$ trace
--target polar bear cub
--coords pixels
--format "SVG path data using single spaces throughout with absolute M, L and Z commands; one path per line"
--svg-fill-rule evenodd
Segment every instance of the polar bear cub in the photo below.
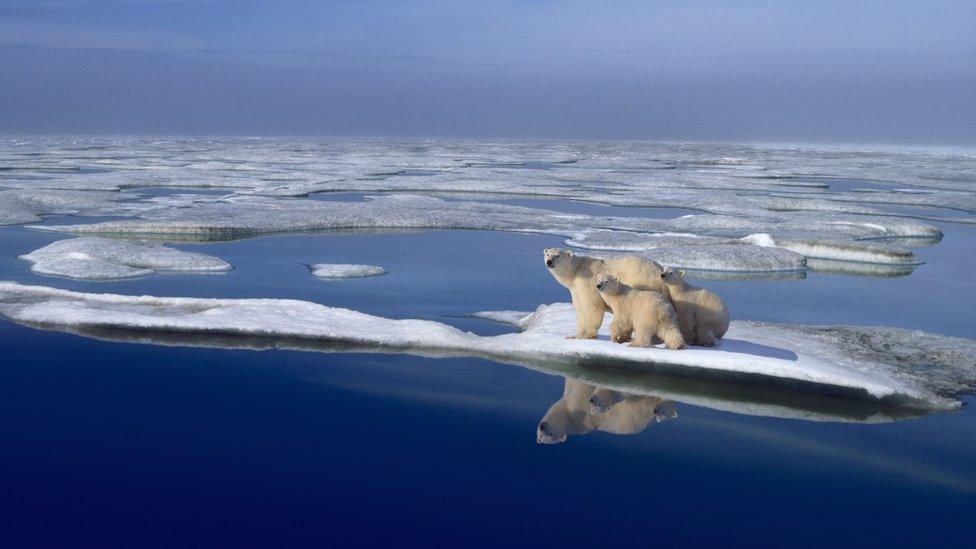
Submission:
M 605 387 L 595 389 L 590 397 L 589 402 L 590 414 L 596 416 L 609 413 L 622 402 L 625 402 L 636 397 Z M 654 422 L 659 423 L 678 418 L 678 413 L 674 402 L 662 399 L 661 397 L 642 397 L 653 399 L 653 408 Z
M 656 337 L 663 341 L 667 348 L 674 350 L 682 348 L 685 344 L 675 310 L 667 298 L 658 292 L 635 289 L 623 283 L 611 274 L 600 274 L 595 287 L 614 313 L 610 328 L 611 340 L 620 343 L 632 340 L 630 345 L 634 347 L 652 347 Z
M 668 268 L 661 274 L 666 286 L 666 293 L 676 311 L 682 335 L 688 344 L 710 347 L 727 332 L 730 321 L 729 312 L 723 300 L 710 291 L 688 284 L 684 279 L 685 271 Z
M 621 281 L 638 289 L 663 292 L 662 267 L 655 262 L 634 256 L 627 256 L 604 260 L 574 254 L 572 251 L 555 248 L 544 249 L 545 263 L 551 274 L 560 284 L 569 289 L 577 320 L 577 333 L 575 338 L 584 339 L 595 339 L 602 324 L 605 312 L 610 309 L 596 289 L 597 277 L 604 273 L 613 274 Z

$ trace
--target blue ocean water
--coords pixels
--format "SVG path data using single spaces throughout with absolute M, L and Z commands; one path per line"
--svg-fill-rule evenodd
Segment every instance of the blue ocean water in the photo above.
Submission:
M 969 397 L 962 411 L 879 425 L 823 423 L 735 414 L 677 402 L 679 417 L 630 436 L 593 432 L 551 447 L 536 444 L 536 425 L 564 389 L 561 377 L 477 359 L 431 358 L 386 354 L 238 350 L 126 343 L 33 329 L 2 321 L 0 325 L 0 438 L 2 442 L 0 536 L 12 545 L 367 545 L 395 543 L 456 546 L 717 543 L 725 545 L 948 545 L 968 542 L 976 512 L 976 426 Z M 94 283 L 34 275 L 17 257 L 63 236 L 17 227 L 0 228 L 0 278 L 83 291 L 205 297 L 289 297 L 391 317 L 433 319 L 487 335 L 510 328 L 466 316 L 478 310 L 524 310 L 569 298 L 542 266 L 541 249 L 562 243 L 549 236 L 467 231 L 281 235 L 226 242 L 173 244 L 178 248 L 215 254 L 236 266 L 229 274 L 201 276 L 161 275 L 126 281 Z M 802 281 L 699 281 L 724 295 L 735 318 L 814 324 L 879 324 L 972 338 L 976 320 L 972 226 L 945 223 L 942 243 L 914 250 L 925 263 L 908 277 L 872 278 L 810 272 Z M 390 272 L 388 276 L 328 282 L 310 276 L 307 263 L 375 263 Z

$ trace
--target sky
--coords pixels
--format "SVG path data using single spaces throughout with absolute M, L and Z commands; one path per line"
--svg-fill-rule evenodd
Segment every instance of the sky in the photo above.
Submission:
M 356 1 L 0 0 L 0 134 L 124 134 L 592 138 L 685 140 L 854 142 L 976 145 L 976 1 L 878 1 L 585 1 L 563 0 Z

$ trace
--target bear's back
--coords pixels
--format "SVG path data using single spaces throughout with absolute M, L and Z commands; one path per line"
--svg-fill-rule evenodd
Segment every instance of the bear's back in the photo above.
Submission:
M 618 278 L 621 282 L 639 290 L 646 290 L 658 292 L 662 291 L 664 287 L 661 277 L 663 270 L 660 265 L 653 261 L 634 256 L 625 256 L 606 260 L 606 270 Z

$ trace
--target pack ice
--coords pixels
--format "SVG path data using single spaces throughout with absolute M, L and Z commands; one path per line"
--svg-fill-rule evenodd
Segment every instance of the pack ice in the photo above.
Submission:
M 924 411 L 958 408 L 957 395 L 976 387 L 976 341 L 889 328 L 795 326 L 734 320 L 726 337 L 714 349 L 692 348 L 673 352 L 662 348 L 637 348 L 611 343 L 604 332 L 600 340 L 566 340 L 567 334 L 575 333 L 575 315 L 570 304 L 543 305 L 531 314 L 512 312 L 484 313 L 484 317 L 518 326 L 520 332 L 495 336 L 481 336 L 434 321 L 390 319 L 303 301 L 276 299 L 201 299 L 83 293 L 0 281 L 0 313 L 13 321 L 45 328 L 111 338 L 128 333 L 137 341 L 190 345 L 207 344 L 207 338 L 221 338 L 220 346 L 253 346 L 235 341 L 261 340 L 257 346 L 380 351 L 442 356 L 473 356 L 538 368 L 595 367 L 600 371 L 625 370 L 657 373 L 687 378 L 717 380 L 745 386 L 786 388 L 799 392 Z
M 411 228 L 416 229 L 471 229 L 534 232 L 566 237 L 569 244 L 597 250 L 653 251 L 680 267 L 729 272 L 798 272 L 809 268 L 884 276 L 909 273 L 918 262 L 912 252 L 891 242 L 915 245 L 938 242 L 942 232 L 919 219 L 956 223 L 976 223 L 976 154 L 969 149 L 901 148 L 763 145 L 585 142 L 528 142 L 247 139 L 60 139 L 0 140 L 0 188 L 0 223 L 31 223 L 48 213 L 73 211 L 93 215 L 126 216 L 125 220 L 83 225 L 45 226 L 50 229 L 90 235 L 121 235 L 173 239 L 242 238 L 266 233 L 314 230 Z M 537 197 L 613 206 L 612 214 L 560 212 L 530 204 Z M 621 214 L 632 207 L 685 209 L 689 215 L 673 218 Z M 333 203 L 328 197 L 345 191 L 372 195 L 367 201 Z M 656 236 L 677 234 L 716 240 L 712 246 Z M 744 237 L 765 233 L 772 243 L 766 251 Z M 187 192 L 153 196 L 168 186 Z M 219 190 L 220 196 L 199 194 L 204 190 Z M 520 198 L 521 204 L 499 203 Z

